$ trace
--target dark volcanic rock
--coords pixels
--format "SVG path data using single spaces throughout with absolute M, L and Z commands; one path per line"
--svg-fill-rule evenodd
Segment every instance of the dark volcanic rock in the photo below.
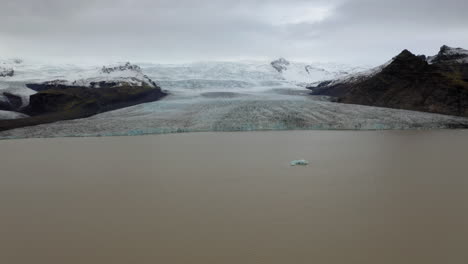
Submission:
M 33 90 L 38 92 L 51 89 L 65 89 L 70 87 L 71 86 L 67 85 L 67 81 L 63 80 L 52 80 L 54 81 L 49 81 L 41 83 L 30 83 L 26 84 L 27 87 Z
M 123 87 L 105 88 L 98 89 L 86 87 L 72 87 L 46 90 L 30 96 L 30 105 L 23 111 L 32 116 L 55 112 L 63 112 L 79 110 L 80 111 L 91 112 L 95 114 L 137 104 L 156 100 L 161 98 L 166 95 L 160 89 L 148 87 L 143 87 L 121 86 Z
M 332 81 L 324 81 L 313 87 L 309 87 L 307 88 L 312 90 L 312 95 L 321 95 L 334 97 L 338 97 L 343 96 L 348 92 L 351 87 L 348 83 L 338 82 L 340 83 L 333 84 Z
M 20 109 L 22 106 L 23 102 L 21 97 L 7 92 L 6 92 L 2 94 L 7 98 L 9 102 L 12 107 L 12 111 L 16 111 Z
M 31 96 L 29 106 L 22 111 L 32 117 L 22 119 L 10 120 L 0 120 L 0 131 L 16 128 L 54 122 L 62 120 L 67 120 L 88 117 L 100 113 L 114 110 L 135 105 L 159 100 L 166 95 L 161 89 L 147 86 L 122 86 L 110 88 L 95 88 L 70 86 L 72 87 L 60 87 L 41 91 Z
M 21 97 L 18 96 L 7 92 L 2 93 L 2 94 L 6 99 L 6 101 L 0 101 L 0 110 L 11 111 L 19 111 L 22 106 L 23 103 Z
M 10 111 L 12 110 L 11 105 L 9 101 L 0 101 L 0 110 L 6 111 Z
M 313 94 L 329 95 L 338 97 L 338 101 L 343 103 L 358 104 L 438 113 L 450 115 L 468 116 L 468 64 L 463 62 L 464 50 L 442 47 L 441 52 L 436 56 L 428 60 L 421 56 L 417 56 L 406 50 L 393 59 L 393 61 L 377 73 L 357 80 L 325 84 L 313 88 Z

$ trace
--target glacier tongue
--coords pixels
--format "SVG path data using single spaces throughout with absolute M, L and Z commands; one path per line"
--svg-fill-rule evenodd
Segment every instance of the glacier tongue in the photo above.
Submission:
M 0 132 L 0 138 L 51 137 L 82 136 L 115 136 L 191 132 L 224 131 L 285 130 L 326 129 L 354 129 L 370 130 L 393 129 L 418 129 L 445 128 L 457 126 L 468 126 L 468 119 L 456 117 L 400 110 L 334 103 L 325 101 L 320 97 L 296 95 L 285 95 L 269 91 L 262 93 L 247 93 L 236 96 L 214 96 L 172 95 L 161 101 L 136 106 L 105 113 L 88 118 L 23 128 L 9 131 Z

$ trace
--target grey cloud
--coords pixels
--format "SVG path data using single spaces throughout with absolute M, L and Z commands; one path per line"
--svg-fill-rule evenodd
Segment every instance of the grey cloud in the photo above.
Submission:
M 294 0 L 290 1 L 270 0 L 257 1 L 249 0 L 152 0 L 85 0 L 75 1 L 53 0 L 21 0 L 13 1 L 1 0 L 7 3 L 1 3 L 0 16 L 0 39 L 0 56 L 37 57 L 77 59 L 86 56 L 97 58 L 123 58 L 153 61 L 177 61 L 264 58 L 271 59 L 280 56 L 307 61 L 315 60 L 344 62 L 358 64 L 377 64 L 385 61 L 403 49 L 408 48 L 418 53 L 433 53 L 443 44 L 468 47 L 468 2 L 459 0 L 436 1 L 432 0 L 336 0 L 328 1 Z

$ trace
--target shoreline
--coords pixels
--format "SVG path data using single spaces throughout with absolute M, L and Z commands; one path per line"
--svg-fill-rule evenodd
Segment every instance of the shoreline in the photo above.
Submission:
M 0 137 L 0 141 L 26 140 L 31 139 L 51 139 L 88 138 L 92 139 L 105 138 L 117 138 L 121 137 L 123 138 L 156 136 L 173 135 L 209 134 L 215 134 L 219 133 L 223 134 L 250 133 L 264 133 L 287 132 L 432 132 L 453 131 L 464 132 L 468 132 L 468 128 L 409 128 L 407 129 L 283 129 L 285 130 L 278 129 L 256 130 L 244 130 L 222 131 L 215 131 L 211 130 L 203 131 L 192 131 L 156 133 L 126 134 L 120 134 L 110 135 L 106 134 L 102 135 L 89 135 L 91 136 L 83 135 L 57 136 L 33 137 Z

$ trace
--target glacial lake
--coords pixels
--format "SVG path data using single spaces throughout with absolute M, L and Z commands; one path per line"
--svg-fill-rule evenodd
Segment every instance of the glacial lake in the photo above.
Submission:
M 177 263 L 208 264 L 290 263 L 365 264 L 416 264 L 464 263 L 468 258 L 468 130 L 435 130 L 431 131 L 303 131 L 173 134 L 130 137 L 0 140 L 0 263 L 17 264 L 47 264 L 56 263 L 79 264 Z M 292 167 L 288 163 L 300 159 L 308 160 L 310 165 Z

